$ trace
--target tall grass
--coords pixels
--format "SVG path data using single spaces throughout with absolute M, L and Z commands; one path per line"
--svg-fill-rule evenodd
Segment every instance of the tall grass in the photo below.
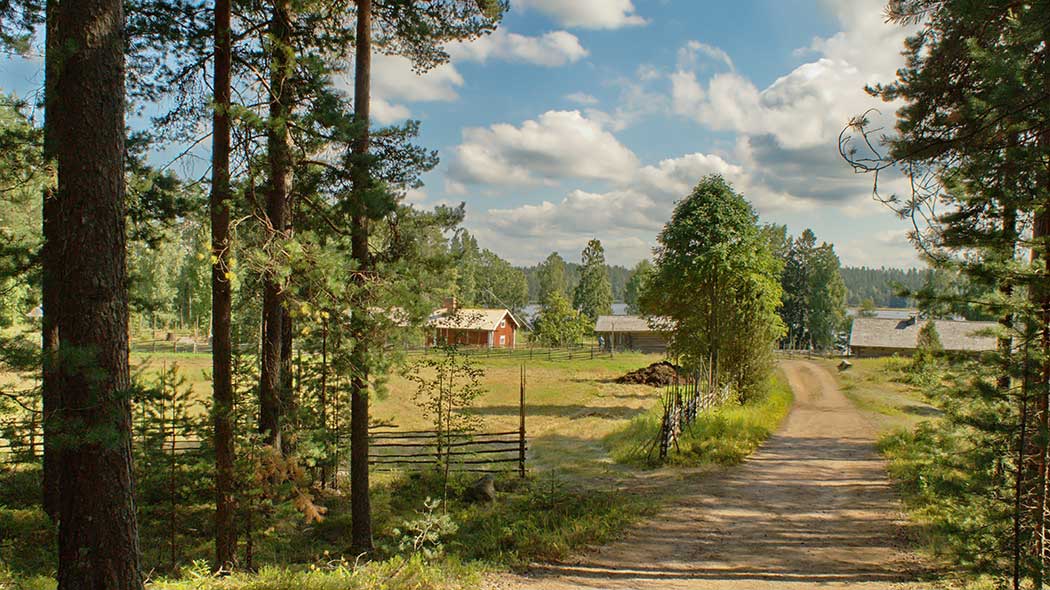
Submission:
M 730 402 L 697 416 L 696 420 L 684 430 L 679 439 L 678 446 L 669 453 L 665 464 L 692 466 L 712 465 L 729 466 L 741 462 L 769 437 L 787 414 L 792 404 L 793 395 L 783 375 L 779 371 L 769 379 L 765 393 L 744 404 Z M 657 452 L 651 449 L 659 434 L 663 408 L 655 407 L 634 419 L 625 428 L 606 437 L 604 442 L 614 460 L 623 463 L 655 467 L 659 462 Z

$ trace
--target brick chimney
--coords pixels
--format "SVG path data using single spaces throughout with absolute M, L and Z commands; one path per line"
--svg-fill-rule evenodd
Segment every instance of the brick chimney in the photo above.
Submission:
M 458 308 L 456 297 L 452 296 L 453 297 L 448 297 L 444 299 L 443 306 L 446 310 L 450 311 L 454 311 Z

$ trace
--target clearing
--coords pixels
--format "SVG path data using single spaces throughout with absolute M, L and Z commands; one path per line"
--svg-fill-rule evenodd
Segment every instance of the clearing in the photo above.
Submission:
M 778 432 L 744 464 L 717 475 L 686 479 L 682 484 L 692 488 L 656 518 L 634 529 L 625 539 L 584 556 L 575 562 L 538 566 L 525 577 L 506 577 L 495 581 L 495 587 L 519 590 L 535 588 L 547 590 L 597 588 L 732 589 L 856 588 L 877 589 L 929 587 L 913 583 L 927 571 L 923 561 L 907 550 L 908 527 L 875 446 L 876 430 L 840 390 L 828 370 L 810 361 L 787 361 L 782 366 L 796 395 L 795 406 Z

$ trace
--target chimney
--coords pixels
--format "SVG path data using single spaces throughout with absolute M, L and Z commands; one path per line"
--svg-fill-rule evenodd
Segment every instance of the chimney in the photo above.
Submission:
M 443 307 L 449 311 L 454 311 L 458 308 L 456 297 L 452 296 L 453 297 L 448 297 L 444 299 Z

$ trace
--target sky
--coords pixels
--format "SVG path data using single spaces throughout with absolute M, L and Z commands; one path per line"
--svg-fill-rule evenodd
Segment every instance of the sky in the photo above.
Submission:
M 792 234 L 811 227 L 820 239 L 834 243 L 844 264 L 905 267 L 920 264 L 905 235 L 910 226 L 872 198 L 872 177 L 855 174 L 838 154 L 838 135 L 851 117 L 874 107 L 891 128 L 894 108 L 865 94 L 865 84 L 893 81 L 906 31 L 883 20 L 884 0 L 511 0 L 511 9 L 496 32 L 472 42 L 449 46 L 451 60 L 420 77 L 402 57 L 376 55 L 373 60 L 373 117 L 382 125 L 413 117 L 423 122 L 419 143 L 438 150 L 442 163 L 424 177 L 425 186 L 406 197 L 417 207 L 466 202 L 466 227 L 488 248 L 515 264 L 536 264 L 554 250 L 575 261 L 589 238 L 601 239 L 609 263 L 631 265 L 651 255 L 656 237 L 675 206 L 705 174 L 720 173 L 753 204 L 763 222 L 786 224 Z M 0 88 L 23 95 L 38 88 L 43 77 L 40 60 L 0 62 Z M 900 180 L 879 185 L 882 193 L 905 189 Z

